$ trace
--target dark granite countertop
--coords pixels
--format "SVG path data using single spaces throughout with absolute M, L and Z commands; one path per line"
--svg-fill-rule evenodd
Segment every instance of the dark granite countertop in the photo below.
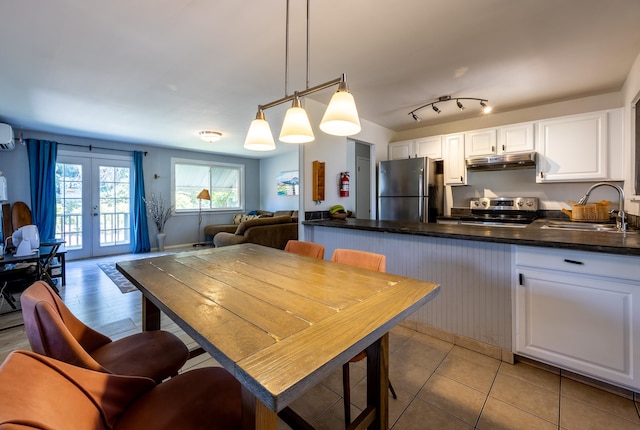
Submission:
M 634 231 L 626 233 L 610 232 L 591 232 L 548 229 L 541 228 L 545 220 L 538 220 L 524 228 L 518 228 L 447 224 L 368 220 L 348 218 L 344 220 L 328 219 L 304 221 L 304 225 L 372 231 L 454 239 L 482 241 L 531 246 L 556 248 L 640 256 L 640 232 Z

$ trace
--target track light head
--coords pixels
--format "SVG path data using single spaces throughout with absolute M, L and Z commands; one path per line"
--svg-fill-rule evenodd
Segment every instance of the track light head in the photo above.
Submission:
M 465 108 L 459 100 L 456 100 L 456 103 L 458 107 L 460 110 L 464 110 Z
M 483 109 L 482 108 L 483 113 L 487 114 L 491 112 L 492 111 L 492 107 L 486 104 L 484 99 L 479 102 Z
M 432 106 L 432 107 L 434 111 L 438 114 L 440 114 L 441 111 L 440 110 L 434 103 Z
M 412 118 L 413 118 L 415 122 L 420 122 L 421 120 L 421 119 L 415 112 L 411 112 Z

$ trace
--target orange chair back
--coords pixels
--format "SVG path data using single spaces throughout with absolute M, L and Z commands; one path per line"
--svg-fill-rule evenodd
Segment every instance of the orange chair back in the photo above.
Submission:
M 336 249 L 332 256 L 332 261 L 358 267 L 381 272 L 385 272 L 386 268 L 386 256 L 384 255 L 363 251 L 347 249 Z
M 76 318 L 46 282 L 37 281 L 24 291 L 20 297 L 25 330 L 31 347 L 34 352 L 73 364 L 97 371 L 106 371 L 101 365 L 92 358 L 89 352 L 112 341 L 111 339 L 92 329 Z
M 324 258 L 324 246 L 311 242 L 307 242 L 295 240 L 289 240 L 286 245 L 284 251 L 290 252 L 315 258 L 322 259 Z

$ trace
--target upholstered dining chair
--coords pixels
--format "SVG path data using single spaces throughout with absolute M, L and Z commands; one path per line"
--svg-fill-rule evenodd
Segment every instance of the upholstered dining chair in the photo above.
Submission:
M 229 373 L 221 367 L 207 367 L 190 370 L 158 385 L 149 378 L 117 375 L 85 369 L 28 351 L 13 351 L 0 367 L 0 430 L 19 429 L 89 429 L 99 430 L 180 429 L 232 430 L 241 428 L 241 384 Z
M 159 382 L 177 374 L 188 358 L 189 352 L 185 344 L 173 334 L 162 330 L 148 331 L 131 335 L 115 341 L 87 326 L 74 316 L 48 284 L 42 281 L 37 281 L 25 290 L 20 297 L 26 334 L 33 351 L 37 353 L 92 370 L 132 376 L 144 376 Z
M 334 249 L 331 260 L 335 262 L 368 269 L 381 272 L 385 272 L 386 268 L 386 256 L 381 254 L 373 253 L 365 251 L 346 249 Z M 366 357 L 366 351 L 362 351 L 343 365 L 343 394 L 344 406 L 345 426 L 348 427 L 351 422 L 351 412 L 349 363 L 361 361 Z M 398 398 L 390 381 L 389 380 L 389 388 L 394 399 Z
M 293 240 L 289 240 L 286 245 L 284 249 L 285 251 L 307 256 L 320 259 L 324 259 L 324 246 L 316 243 L 303 241 Z

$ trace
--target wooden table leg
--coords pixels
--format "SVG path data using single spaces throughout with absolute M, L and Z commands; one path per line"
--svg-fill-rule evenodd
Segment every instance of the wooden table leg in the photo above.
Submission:
M 143 295 L 142 300 L 142 330 L 145 331 L 160 330 L 161 322 L 161 313 L 158 307 L 149 300 Z
M 269 409 L 260 401 L 247 389 L 243 385 L 242 390 L 242 430 L 277 430 L 278 419 L 277 414 Z
M 374 421 L 369 428 L 387 430 L 389 425 L 388 408 L 388 393 L 389 379 L 388 375 L 389 351 L 389 336 L 387 332 L 384 336 L 367 348 L 367 406 L 375 408 L 376 412 Z

